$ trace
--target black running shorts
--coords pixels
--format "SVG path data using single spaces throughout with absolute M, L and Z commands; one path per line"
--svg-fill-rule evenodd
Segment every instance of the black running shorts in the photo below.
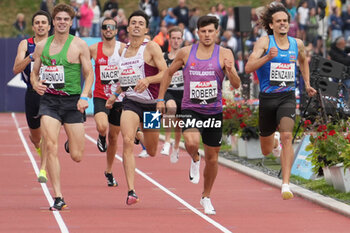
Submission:
M 145 112 L 156 111 L 156 104 L 146 104 L 137 102 L 127 98 L 128 97 L 124 97 L 122 102 L 123 110 L 125 111 L 127 110 L 135 112 L 139 117 L 140 118 L 140 122 L 143 123 L 143 113 Z
M 222 130 L 223 118 L 222 113 L 217 114 L 213 115 L 205 115 L 188 109 L 184 109 L 181 113 L 181 119 L 184 123 L 184 127 L 181 128 L 183 132 L 194 128 L 198 129 L 202 137 L 202 140 L 205 145 L 213 147 L 217 147 L 221 146 L 222 136 Z M 190 124 L 194 122 L 205 122 L 207 123 L 200 124 L 194 123 L 196 124 Z M 186 125 L 187 121 L 189 123 Z
M 280 122 L 283 117 L 288 117 L 295 120 L 295 113 L 296 105 L 295 92 L 284 92 L 280 93 L 259 93 L 259 127 L 260 135 L 264 137 L 272 135 L 276 130 Z
M 62 96 L 60 95 L 46 94 L 41 97 L 39 116 L 46 115 L 52 117 L 60 121 L 62 124 L 67 123 L 83 123 L 85 120 L 85 114 L 81 113 L 77 108 L 77 103 L 80 98 L 80 95 Z
M 169 100 L 174 100 L 176 104 L 177 108 L 176 111 L 176 115 L 177 115 L 181 114 L 181 106 L 183 95 L 183 90 L 174 90 L 168 89 L 166 93 L 164 98 L 166 102 Z
M 108 109 L 105 107 L 106 101 L 105 99 L 95 97 L 94 99 L 93 97 L 94 109 L 94 115 L 100 112 L 105 112 L 108 117 L 108 122 L 113 125 L 118 126 L 120 126 L 120 120 L 122 109 L 122 102 L 115 102 L 112 107 L 112 109 Z
M 27 123 L 29 128 L 32 129 L 38 129 L 40 126 L 40 116 L 37 114 L 39 113 L 40 101 L 41 97 L 35 90 L 31 89 L 27 89 L 25 96 L 25 110 Z

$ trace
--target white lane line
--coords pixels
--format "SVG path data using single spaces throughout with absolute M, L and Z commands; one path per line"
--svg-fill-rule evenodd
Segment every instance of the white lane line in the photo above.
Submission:
M 23 134 L 22 130 L 19 126 L 15 113 L 11 114 L 17 129 L 17 131 L 19 135 L 25 149 L 30 160 L 36 175 L 38 176 L 39 170 L 39 169 L 34 158 L 32 153 L 31 152 L 27 142 Z M 62 233 L 69 233 L 69 231 L 60 214 L 59 211 L 52 211 L 53 214 L 57 222 Z M 51 196 L 47 186 L 45 183 L 41 183 L 41 186 L 47 200 L 49 204 L 49 206 L 52 206 L 54 202 L 52 196 Z
M 144 178 L 156 186 L 160 189 L 179 202 L 187 208 L 208 222 L 223 232 L 228 233 L 232 233 L 232 232 L 217 222 L 210 218 L 206 215 L 199 211 L 184 200 L 156 181 L 150 177 L 140 170 L 136 168 L 135 171 Z M 84 135 L 87 139 L 95 144 L 97 143 L 95 139 L 94 139 L 90 136 L 86 134 Z M 116 154 L 115 157 L 116 158 L 122 162 L 122 157 L 121 157 Z

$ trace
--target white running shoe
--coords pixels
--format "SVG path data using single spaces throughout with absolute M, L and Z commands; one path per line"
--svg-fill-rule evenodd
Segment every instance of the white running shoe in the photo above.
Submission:
M 215 215 L 216 213 L 216 212 L 213 206 L 212 206 L 210 198 L 206 197 L 202 197 L 204 198 L 201 198 L 200 203 L 204 209 L 204 213 L 208 215 Z
M 170 162 L 173 163 L 177 163 L 179 158 L 179 148 L 175 149 L 173 145 L 172 150 L 172 152 L 170 156 Z
M 283 199 L 285 200 L 292 199 L 294 196 L 290 189 L 289 184 L 282 184 L 281 193 Z
M 170 143 L 169 142 L 165 142 L 161 151 L 161 154 L 168 156 L 169 156 L 170 150 Z
M 149 156 L 147 152 L 147 150 L 142 150 L 138 155 L 138 157 L 142 158 L 146 158 L 149 157 Z
M 274 157 L 279 158 L 281 154 L 282 148 L 280 141 L 280 133 L 277 131 L 276 130 L 274 137 L 274 139 L 278 140 L 278 146 L 272 150 L 272 155 L 273 153 Z
M 195 163 L 191 157 L 191 163 L 190 167 L 189 178 L 192 183 L 197 184 L 199 183 L 200 175 L 200 157 L 199 160 L 196 162 Z

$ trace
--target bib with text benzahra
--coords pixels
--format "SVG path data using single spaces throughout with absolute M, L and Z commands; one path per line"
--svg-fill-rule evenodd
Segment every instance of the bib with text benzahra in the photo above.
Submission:
M 131 88 L 133 89 L 136 85 L 137 83 L 142 77 L 140 70 L 136 68 L 126 68 L 128 69 L 124 69 L 120 72 L 119 79 L 120 85 L 123 91 L 127 91 L 130 87 Z
M 217 83 L 216 79 L 211 81 L 191 81 L 190 84 L 190 96 L 191 102 L 199 104 L 208 104 L 216 101 L 217 97 L 218 88 L 217 87 Z
M 271 64 L 270 71 L 270 85 L 273 86 L 282 86 L 280 87 L 286 86 L 290 86 L 294 85 L 295 77 L 295 63 L 276 63 L 272 62 Z
M 49 88 L 58 89 L 64 88 L 65 82 L 64 67 L 59 65 L 60 66 L 42 66 L 42 71 L 41 80 L 45 80 L 45 85 L 48 85 Z
M 101 83 L 104 84 L 113 84 L 118 82 L 119 73 L 119 69 L 117 65 L 101 65 L 100 68 L 100 75 Z

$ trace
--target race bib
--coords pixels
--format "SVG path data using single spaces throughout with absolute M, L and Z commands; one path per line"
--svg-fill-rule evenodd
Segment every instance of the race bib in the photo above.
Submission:
M 142 77 L 140 70 L 132 68 L 128 68 L 121 71 L 119 78 L 120 85 L 123 91 L 127 91 L 129 88 L 133 88 L 135 87 L 137 83 Z
M 182 70 L 179 70 L 177 71 L 173 74 L 172 79 L 170 85 L 170 87 L 180 87 L 184 85 L 183 72 Z
M 48 85 L 49 88 L 58 89 L 64 88 L 65 82 L 64 67 L 60 65 L 61 66 L 42 66 L 41 69 L 42 74 L 40 78 L 42 79 L 40 80 L 45 80 L 45 85 Z
M 289 86 L 294 85 L 295 79 L 295 63 L 271 63 L 270 72 L 270 85 L 273 86 Z
M 101 65 L 100 68 L 100 75 L 101 83 L 104 84 L 113 84 L 118 82 L 119 70 L 117 65 Z
M 217 97 L 218 90 L 217 86 L 217 82 L 218 81 L 215 80 L 211 81 L 191 81 L 190 84 L 190 96 L 191 102 L 199 104 L 208 104 L 216 101 Z

